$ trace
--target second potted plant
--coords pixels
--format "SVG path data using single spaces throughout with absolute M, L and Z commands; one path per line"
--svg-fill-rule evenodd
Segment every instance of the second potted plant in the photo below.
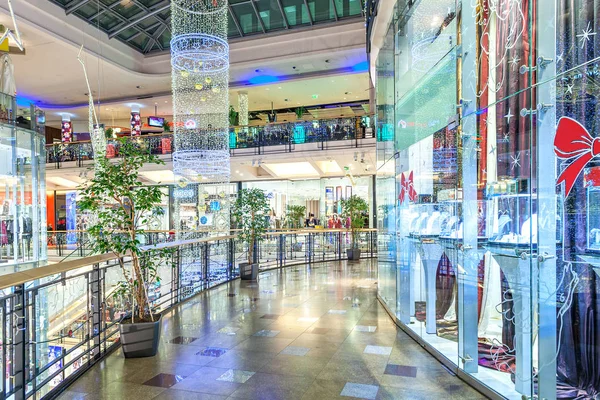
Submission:
M 347 199 L 341 199 L 342 213 L 342 217 L 346 224 L 346 228 L 350 230 L 351 234 L 351 248 L 347 250 L 347 254 L 348 260 L 360 260 L 360 255 L 359 240 L 360 230 L 364 228 L 366 218 L 365 215 L 368 210 L 368 206 L 365 200 L 356 195 L 352 195 Z
M 232 209 L 232 214 L 237 227 L 239 230 L 237 235 L 239 240 L 247 244 L 248 250 L 248 254 L 247 263 L 240 263 L 240 271 L 241 279 L 246 280 L 255 280 L 258 275 L 258 243 L 263 240 L 263 235 L 268 229 L 270 225 L 269 216 L 269 200 L 266 194 L 263 190 L 256 188 L 245 188 L 238 192 L 237 198 Z

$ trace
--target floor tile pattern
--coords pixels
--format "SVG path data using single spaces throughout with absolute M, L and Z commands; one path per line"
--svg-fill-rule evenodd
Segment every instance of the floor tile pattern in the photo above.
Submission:
M 376 298 L 377 261 L 363 261 L 359 263 L 334 262 L 283 270 L 260 276 L 257 282 L 236 281 L 221 285 L 186 302 L 164 316 L 158 354 L 154 358 L 124 359 L 119 349 L 81 376 L 59 396 L 60 400 L 126 399 L 131 400 L 232 400 L 240 399 L 273 400 L 343 400 L 349 397 L 376 400 L 411 399 L 477 400 L 485 398 L 446 370 L 416 343 L 396 327 Z M 345 311 L 334 314 L 330 310 Z
M 186 345 L 191 343 L 198 339 L 197 337 L 189 337 L 180 336 L 173 338 L 170 342 L 170 343 L 175 344 L 182 344 Z
M 417 374 L 417 368 L 412 366 L 399 365 L 391 364 L 387 364 L 384 374 L 389 375 L 402 376 L 407 377 L 416 378 Z
M 153 386 L 164 388 L 169 388 L 181 381 L 186 377 L 184 376 L 170 374 L 160 373 L 147 381 L 143 383 L 144 385 Z

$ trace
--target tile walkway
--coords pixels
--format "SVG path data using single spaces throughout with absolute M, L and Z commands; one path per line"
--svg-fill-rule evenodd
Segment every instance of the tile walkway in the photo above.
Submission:
M 318 264 L 312 267 L 290 268 L 261 275 L 256 283 L 234 281 L 198 296 L 174 309 L 163 318 L 163 331 L 159 351 L 156 357 L 126 360 L 118 350 L 82 376 L 60 396 L 60 400 L 96 399 L 159 400 L 223 400 L 227 399 L 312 400 L 346 399 L 353 398 L 377 400 L 406 399 L 472 400 L 485 398 L 446 370 L 417 344 L 395 326 L 376 298 L 377 268 L 376 261 L 364 261 L 360 263 L 340 263 Z

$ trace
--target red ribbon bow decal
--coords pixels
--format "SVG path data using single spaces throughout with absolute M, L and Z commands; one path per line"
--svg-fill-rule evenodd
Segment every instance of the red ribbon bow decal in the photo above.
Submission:
M 417 193 L 414 188 L 413 179 L 413 172 L 411 171 L 407 180 L 404 173 L 401 174 L 400 191 L 399 198 L 400 204 L 404 203 L 406 195 L 410 201 L 415 201 L 417 198 Z
M 575 120 L 567 117 L 562 117 L 559 121 L 554 142 L 555 153 L 558 158 L 565 160 L 573 160 L 566 167 L 559 176 L 557 180 L 557 186 L 565 181 L 565 197 L 567 197 L 585 166 L 594 158 L 600 154 L 600 138 L 593 138 L 586 129 L 585 127 Z

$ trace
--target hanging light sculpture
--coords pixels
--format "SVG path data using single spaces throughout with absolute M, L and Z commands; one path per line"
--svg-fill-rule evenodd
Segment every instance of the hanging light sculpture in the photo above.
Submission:
M 229 126 L 228 112 L 229 108 L 228 82 L 229 76 L 229 46 L 227 40 L 227 0 L 171 0 L 172 39 L 170 44 L 171 54 L 175 153 L 173 153 L 173 170 L 177 184 L 175 190 L 186 188 L 184 195 L 175 196 L 175 225 L 181 231 L 182 204 L 190 204 L 190 192 L 198 203 L 198 211 L 191 224 L 197 229 L 190 229 L 190 224 L 186 222 L 187 231 L 207 230 L 213 232 L 229 232 L 229 191 L 230 171 L 228 134 Z

